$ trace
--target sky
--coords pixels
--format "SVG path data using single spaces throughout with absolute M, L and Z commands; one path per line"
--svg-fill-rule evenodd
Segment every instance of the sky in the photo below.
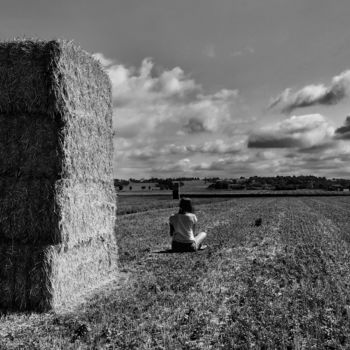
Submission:
M 350 2 L 345 0 L 100 0 L 0 0 L 0 40 L 6 40 L 15 37 L 61 38 L 72 39 L 99 60 L 111 79 L 113 92 L 114 170 L 115 178 L 183 177 L 214 177 L 231 178 L 243 176 L 309 175 L 350 178 L 350 113 L 349 106 L 350 76 Z

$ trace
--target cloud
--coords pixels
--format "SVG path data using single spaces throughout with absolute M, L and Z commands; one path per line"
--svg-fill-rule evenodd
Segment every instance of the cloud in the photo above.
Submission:
M 350 160 L 350 146 L 347 142 L 339 141 L 331 144 L 330 147 L 323 147 L 311 153 L 300 153 L 300 150 L 285 155 L 284 169 L 290 173 L 292 168 L 296 169 L 300 173 L 306 173 L 315 174 L 320 173 L 324 176 L 342 176 L 347 174 L 350 170 L 349 162 Z
M 116 177 L 134 177 L 132 169 L 141 176 L 167 176 L 174 168 L 181 174 L 180 168 L 184 168 L 188 172 L 193 171 L 193 164 L 197 164 L 207 157 L 208 159 L 223 155 L 235 154 L 243 144 L 241 140 L 245 137 L 244 130 L 249 128 L 247 113 L 248 108 L 241 99 L 237 90 L 229 89 L 218 89 L 208 93 L 195 79 L 178 67 L 167 69 L 158 66 L 149 58 L 144 59 L 139 66 L 129 66 L 107 58 L 101 54 L 95 54 L 96 58 L 103 62 L 112 83 L 113 113 L 113 126 L 115 133 L 115 165 Z M 185 167 L 188 162 L 177 163 L 182 159 L 189 159 L 192 163 Z
M 256 134 L 249 137 L 248 147 L 251 148 L 283 148 L 300 147 L 301 145 L 300 140 L 296 139 L 291 136 L 280 135 L 266 134 L 260 133 L 262 134 Z
M 227 177 L 250 176 L 257 175 L 264 176 L 289 175 L 293 174 L 298 175 L 303 175 L 312 174 L 322 176 L 331 176 L 331 177 L 343 175 L 350 171 L 350 145 L 344 141 L 337 141 L 329 147 L 315 148 L 312 153 L 302 152 L 298 149 L 293 148 L 289 149 L 282 149 L 274 148 L 266 150 L 244 149 L 240 152 L 235 154 L 226 154 L 220 157 L 217 155 L 212 158 L 208 156 L 201 160 L 194 157 L 189 153 L 184 153 L 180 160 L 175 160 L 171 157 L 161 158 L 161 161 L 155 162 L 149 161 L 142 164 L 149 164 L 150 176 L 179 176 L 183 174 L 190 176 L 208 176 L 212 174 L 216 176 Z
M 112 81 L 115 137 L 115 163 L 116 177 L 180 176 L 184 174 L 191 176 L 205 176 L 209 174 L 224 177 L 287 174 L 309 174 L 337 176 L 350 171 L 350 117 L 346 118 L 344 124 L 335 129 L 323 115 L 315 114 L 289 117 L 279 123 L 251 131 L 253 119 L 247 116 L 249 109 L 243 102 L 237 90 L 224 89 L 208 92 L 190 75 L 185 73 L 180 67 L 165 69 L 159 67 L 149 58 L 144 59 L 140 65 L 135 67 L 126 65 L 98 53 L 94 56 L 104 66 Z M 293 95 L 309 96 L 309 103 L 334 103 L 347 93 L 347 74 L 345 72 L 333 79 L 329 86 L 317 85 L 310 85 L 293 94 L 291 90 L 285 90 L 279 100 L 275 102 L 275 107 L 287 107 L 290 101 L 302 106 L 301 98 Z
M 336 129 L 335 132 L 335 138 L 337 139 L 350 140 L 350 116 L 347 116 L 345 121 L 344 126 L 342 126 Z
M 187 150 L 191 152 L 196 152 L 200 153 L 217 155 L 220 154 L 235 154 L 241 152 L 244 147 L 245 147 L 244 142 L 240 141 L 233 143 L 226 143 L 222 140 L 217 140 L 215 141 L 211 141 L 203 143 L 205 144 L 187 146 Z
M 242 56 L 248 54 L 254 54 L 255 52 L 254 48 L 250 46 L 246 46 L 248 47 L 245 47 L 241 50 L 235 51 L 230 54 L 231 57 L 237 57 Z
M 192 118 L 190 118 L 187 123 L 183 126 L 183 130 L 186 132 L 190 134 L 195 133 L 199 133 L 207 131 L 211 131 L 209 126 L 204 124 L 206 123 L 202 120 L 201 120 L 194 117 Z
M 156 76 L 153 75 L 154 63 L 149 57 L 142 61 L 140 68 L 130 67 L 126 67 L 120 64 L 116 64 L 108 67 L 107 71 L 112 82 L 113 92 L 113 97 L 114 105 L 118 107 L 134 105 L 139 105 L 142 103 L 154 103 L 166 100 L 174 100 L 190 98 L 192 94 L 196 94 L 201 90 L 201 86 L 189 77 L 185 75 L 183 70 L 178 67 L 162 72 Z
M 226 156 L 222 158 L 217 158 L 210 161 L 200 162 L 193 161 L 189 158 L 185 158 L 181 159 L 176 162 L 166 162 L 159 166 L 153 168 L 152 171 L 157 173 L 158 172 L 180 173 L 182 172 L 190 174 L 196 174 L 209 171 L 225 172 L 227 173 L 230 171 L 241 171 L 245 172 L 249 169 L 253 169 L 252 161 L 256 157 L 253 155 L 240 155 L 232 155 Z
M 240 152 L 219 156 L 219 154 L 212 158 L 208 156 L 202 160 L 194 159 L 190 153 L 183 153 L 187 157 L 183 157 L 178 161 L 172 162 L 169 158 L 162 162 L 162 166 L 157 166 L 153 168 L 154 174 L 158 174 L 165 171 L 173 176 L 183 173 L 199 176 L 206 176 L 211 173 L 223 177 L 251 176 L 256 175 L 264 176 L 289 175 L 293 174 L 298 175 L 306 175 L 311 174 L 330 177 L 339 176 L 345 176 L 350 170 L 350 146 L 347 141 L 339 140 L 333 140 L 308 147 L 300 148 L 272 148 L 264 149 L 242 148 Z M 299 130 L 308 130 L 307 126 L 306 128 Z M 182 152 L 186 151 L 183 147 Z
M 233 177 L 243 175 L 247 175 L 251 176 L 258 171 L 264 170 L 271 171 L 271 167 L 276 161 L 275 156 L 261 154 L 261 152 L 256 153 L 249 150 L 245 150 L 247 152 L 230 155 L 208 161 L 198 163 L 192 165 L 192 171 L 203 172 L 212 171 L 216 174 L 222 173 L 227 177 Z M 268 158 L 270 156 L 273 158 Z
M 198 94 L 195 99 L 186 104 L 183 105 L 183 108 L 178 108 L 175 115 L 174 115 L 177 120 L 183 120 L 182 129 L 185 133 L 191 134 L 207 132 L 216 132 L 220 129 L 223 130 L 233 125 L 235 121 L 234 115 L 237 104 L 239 98 L 237 90 L 231 90 L 223 89 L 211 95 Z
M 108 59 L 110 58 L 105 57 L 103 53 L 94 53 L 92 56 L 101 63 L 102 66 L 107 67 L 115 63 L 116 62 L 112 59 Z
M 312 114 L 310 115 L 293 116 L 271 127 L 267 127 L 251 134 L 248 139 L 248 148 L 305 148 L 319 146 L 327 142 L 331 142 L 332 137 L 334 133 L 334 128 L 326 121 L 325 117 L 319 114 Z
M 350 69 L 341 73 L 340 75 L 333 77 L 330 86 L 325 86 L 324 84 L 312 85 L 308 85 L 293 93 L 290 88 L 286 89 L 279 95 L 270 101 L 269 109 L 279 107 L 283 113 L 289 113 L 298 108 L 308 107 L 316 105 L 333 105 L 338 103 L 349 95 L 350 81 Z
M 219 171 L 226 170 L 234 164 L 234 159 L 232 158 L 219 158 L 221 159 L 214 160 L 210 162 L 204 162 L 194 166 L 193 169 L 197 171 L 203 171 L 201 170 L 210 171 Z
M 210 58 L 212 58 L 216 57 L 215 46 L 211 44 L 210 44 L 206 46 L 203 51 L 204 55 Z
M 210 155 L 214 155 L 237 154 L 241 152 L 245 146 L 243 142 L 230 143 L 226 143 L 222 140 L 217 140 L 213 141 L 209 141 L 204 143 L 197 144 L 183 145 L 170 144 L 162 147 L 148 147 L 141 149 L 135 149 L 128 153 L 128 156 L 133 159 L 144 160 L 152 159 L 156 159 L 162 156 L 177 155 L 183 155 L 190 156 L 196 154 Z
M 323 143 L 314 145 L 312 146 L 299 148 L 298 151 L 300 153 L 314 154 L 318 154 L 323 153 L 323 152 L 328 150 L 335 149 L 337 145 L 333 140 L 331 141 L 327 141 Z
M 158 69 L 150 58 L 142 60 L 140 67 L 130 67 L 117 63 L 109 64 L 106 69 L 112 83 L 115 126 L 117 130 L 117 136 L 129 138 L 154 136 L 165 131 L 174 134 L 197 134 L 205 132 L 211 133 L 220 130 L 227 132 L 233 129 L 239 108 L 240 100 L 237 90 L 222 89 L 206 95 L 202 86 L 189 76 L 179 66 L 168 70 Z M 102 61 L 111 62 L 101 54 L 94 55 Z
M 183 159 L 178 160 L 180 161 L 164 164 L 158 165 L 154 167 L 153 166 L 152 172 L 157 174 L 162 173 L 169 173 L 173 174 L 180 173 L 188 173 L 192 171 L 191 159 L 185 158 Z

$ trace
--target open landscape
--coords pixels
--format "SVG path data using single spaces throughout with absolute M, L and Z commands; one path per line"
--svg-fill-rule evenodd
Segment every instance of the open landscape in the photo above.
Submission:
M 41 1 L 1 0 L 0 23 L 0 350 L 96 349 L 146 350 L 350 350 L 350 56 L 349 33 L 350 1 L 288 0 L 128 0 Z
M 292 197 L 288 198 L 241 198 L 217 200 L 211 203 L 203 199 L 194 199 L 200 229 L 208 232 L 208 249 L 194 253 L 167 253 L 170 246 L 168 216 L 176 210 L 177 200 L 170 209 L 170 200 L 159 200 L 159 207 L 144 211 L 145 199 L 139 201 L 141 212 L 119 215 L 115 232 L 119 246 L 119 275 L 116 280 L 97 291 L 79 307 L 61 314 L 10 314 L 0 316 L 0 348 L 9 349 L 29 348 L 34 349 L 60 348 L 71 349 L 305 349 L 348 349 L 350 345 L 349 329 L 350 325 L 349 222 L 350 197 Z M 119 200 L 119 210 L 131 204 L 121 196 Z M 135 198 L 132 206 L 136 212 L 138 205 Z M 259 226 L 254 223 L 260 217 L 263 223 Z

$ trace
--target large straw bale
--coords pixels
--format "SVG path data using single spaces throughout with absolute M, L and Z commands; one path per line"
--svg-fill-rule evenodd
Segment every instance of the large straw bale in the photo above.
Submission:
M 55 40 L 50 41 L 30 40 L 19 40 L 7 42 L 0 42 L 0 96 L 0 113 L 10 114 L 14 112 L 22 113 L 25 111 L 30 114 L 45 114 L 50 113 L 52 117 L 56 117 L 54 113 L 63 114 L 57 118 L 67 119 L 68 115 L 62 112 L 71 112 L 75 110 L 89 111 L 100 119 L 104 118 L 110 110 L 109 106 L 111 102 L 110 93 L 110 81 L 98 62 L 89 54 L 69 41 Z
M 47 113 L 49 94 L 48 85 L 50 76 L 47 71 L 50 66 L 50 60 L 54 52 L 56 46 L 55 42 L 49 42 L 26 40 L 19 40 L 10 42 L 0 42 L 0 113 L 8 114 L 25 111 L 29 113 Z
M 19 171 L 22 176 L 38 176 L 75 177 L 82 179 L 97 179 L 107 181 L 113 180 L 112 163 L 113 144 L 111 136 L 112 126 L 111 85 L 108 77 L 97 61 L 86 52 L 70 42 L 62 41 L 41 42 L 37 41 L 19 41 L 7 43 L 0 43 L 0 123 L 5 126 L 0 135 L 0 152 L 6 155 L 7 160 L 1 163 L 0 175 L 15 176 Z M 43 142 L 38 144 L 38 137 Z
M 7 244 L 11 245 L 16 244 L 53 244 L 59 241 L 60 234 L 59 229 L 59 218 L 55 211 L 55 194 L 52 188 L 52 184 L 47 180 L 17 181 L 11 178 L 0 178 L 0 211 L 1 215 L 0 226 L 0 244 Z
M 0 211 L 1 215 L 0 226 L 0 244 L 38 244 L 43 245 L 64 243 L 68 248 L 100 236 L 105 237 L 113 234 L 115 222 L 115 190 L 112 182 L 81 182 L 67 179 L 63 179 L 53 182 L 47 179 L 19 180 L 0 178 Z
M 61 161 L 58 150 L 58 136 L 56 122 L 44 115 L 37 115 L 34 117 L 29 117 L 23 113 L 16 115 L 6 115 L 0 114 L 0 177 L 6 177 L 37 178 L 41 177 L 50 178 L 55 178 L 60 170 L 60 163 Z
M 54 179 L 65 177 L 75 177 L 82 180 L 94 180 L 111 181 L 113 177 L 112 170 L 112 145 L 110 141 L 111 127 L 104 123 L 99 123 L 97 119 L 89 120 L 87 114 L 79 112 L 72 112 L 67 122 L 59 128 L 57 122 L 44 115 L 27 115 L 23 113 L 15 116 L 0 114 L 0 176 L 28 178 L 35 178 L 42 177 Z
M 113 241 L 102 240 L 92 242 L 67 250 L 61 245 L 51 245 L 40 247 L 26 245 L 22 246 L 10 246 L 0 245 L 0 263 L 2 267 L 0 271 L 0 309 L 7 310 L 26 310 L 30 309 L 41 311 L 52 309 L 57 310 L 70 307 L 90 291 L 115 277 L 117 258 L 116 246 Z
M 115 190 L 113 184 L 113 154 L 111 86 L 108 77 L 99 63 L 86 52 L 71 42 L 55 40 L 49 42 L 32 40 L 18 40 L 0 43 L 0 308 L 43 310 L 53 308 L 76 299 L 80 292 L 85 292 L 115 275 L 116 257 L 115 239 L 113 235 L 115 220 Z
M 111 86 L 108 76 L 101 68 L 99 63 L 88 54 L 69 42 L 59 42 L 59 57 L 56 61 L 52 79 L 52 93 L 55 97 L 53 107 L 55 114 L 60 116 L 60 121 L 63 125 L 60 135 L 60 139 L 64 161 L 62 164 L 61 175 L 65 177 L 76 177 L 80 179 L 97 179 L 111 182 L 113 178 L 113 169 L 112 160 L 113 156 L 112 127 Z

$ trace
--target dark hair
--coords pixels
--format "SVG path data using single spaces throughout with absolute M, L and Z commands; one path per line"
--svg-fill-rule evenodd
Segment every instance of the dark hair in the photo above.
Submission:
M 194 208 L 192 204 L 192 202 L 190 198 L 181 198 L 179 205 L 179 213 L 181 214 L 190 213 L 194 213 Z

